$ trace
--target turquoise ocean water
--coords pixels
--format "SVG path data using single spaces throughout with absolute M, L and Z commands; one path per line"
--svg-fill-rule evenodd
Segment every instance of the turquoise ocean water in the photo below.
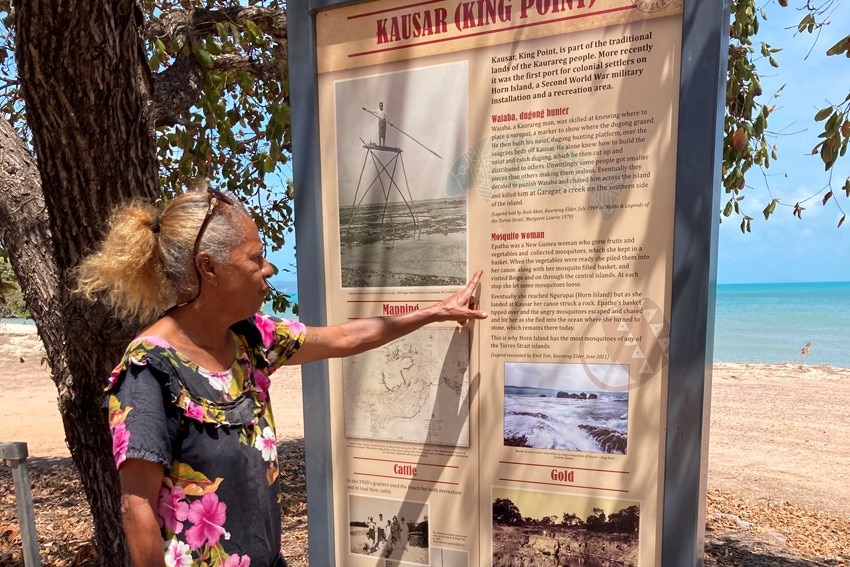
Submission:
M 850 368 L 850 282 L 829 282 L 823 283 L 721 284 L 717 286 L 714 360 L 720 362 L 800 363 L 802 359 L 801 350 L 806 342 L 812 342 L 805 364 L 813 365 L 822 364 Z M 294 282 L 274 282 L 279 288 L 293 294 L 293 300 L 297 302 L 298 298 Z M 298 318 L 290 312 L 283 317 Z
M 717 285 L 714 358 L 718 362 L 801 363 L 801 348 L 808 342 L 812 343 L 806 361 L 808 365 L 825 364 L 840 367 L 850 367 L 850 282 L 830 282 L 824 283 L 724 284 Z M 277 288 L 290 294 L 293 301 L 298 302 L 297 289 L 293 281 L 274 281 Z M 283 317 L 298 319 L 290 310 Z M 25 322 L 7 319 L 0 322 Z
M 801 349 L 808 342 L 812 343 L 806 361 L 807 365 L 824 364 L 841 367 L 850 367 L 850 282 L 825 282 L 821 283 L 723 284 L 717 285 L 714 361 L 719 362 L 731 362 L 800 363 L 802 359 Z
M 286 280 L 272 279 L 271 282 L 275 289 L 289 296 L 289 301 L 295 306 L 298 302 L 297 281 L 293 280 Z M 275 312 L 272 308 L 271 301 L 263 306 L 262 311 L 266 313 L 275 315 L 286 319 L 297 320 L 298 316 L 293 311 L 291 306 L 287 311 L 281 313 Z

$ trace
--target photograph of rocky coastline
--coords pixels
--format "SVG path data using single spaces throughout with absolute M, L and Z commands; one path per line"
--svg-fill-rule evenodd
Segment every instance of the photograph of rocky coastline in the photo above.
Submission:
M 628 365 L 600 364 L 515 363 L 507 362 L 505 367 L 504 412 L 504 445 L 510 446 L 596 453 L 627 454 L 628 390 L 619 386 L 628 386 L 629 370 Z M 606 375 L 605 383 L 619 385 L 611 390 L 601 390 L 591 376 Z

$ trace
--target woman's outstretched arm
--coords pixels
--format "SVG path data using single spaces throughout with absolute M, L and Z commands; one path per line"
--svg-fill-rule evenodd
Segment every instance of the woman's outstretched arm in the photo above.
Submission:
M 429 323 L 449 321 L 456 321 L 462 325 L 471 319 L 485 319 L 487 314 L 477 309 L 478 302 L 475 294 L 483 272 L 480 268 L 475 273 L 465 288 L 453 294 L 435 305 L 400 315 L 359 319 L 328 327 L 308 327 L 306 340 L 299 350 L 285 363 L 289 365 L 301 364 L 323 359 L 350 356 L 378 347 L 410 333 Z

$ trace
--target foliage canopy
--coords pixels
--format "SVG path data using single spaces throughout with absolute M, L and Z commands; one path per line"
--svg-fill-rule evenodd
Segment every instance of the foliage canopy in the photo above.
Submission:
M 293 186 L 288 172 L 291 150 L 285 1 L 256 1 L 142 0 L 136 6 L 145 12 L 136 16 L 141 20 L 153 94 L 153 123 L 155 128 L 160 192 L 166 199 L 205 179 L 240 196 L 247 205 L 272 253 L 280 249 L 293 228 Z M 0 0 L 0 113 L 27 142 L 31 135 L 15 58 L 15 8 L 9 0 Z M 273 298 L 276 310 L 283 311 L 288 305 L 287 297 L 280 295 Z
M 761 22 L 767 19 L 767 12 L 754 0 L 733 0 L 731 7 L 730 40 L 728 61 L 722 166 L 722 177 L 726 200 L 721 213 L 724 217 L 741 216 L 741 231 L 750 232 L 753 218 L 745 209 L 744 204 L 748 175 L 753 175 L 755 169 L 767 169 L 777 157 L 777 145 L 770 142 L 771 134 L 768 124 L 775 107 L 774 100 L 780 93 L 776 93 L 765 103 L 758 64 L 766 62 L 772 69 L 779 66 L 777 53 L 782 49 L 757 40 Z M 846 197 L 850 197 L 850 178 L 833 183 L 832 169 L 838 159 L 846 154 L 850 137 L 850 94 L 846 94 L 840 103 L 827 105 L 816 112 L 814 119 L 823 125 L 812 151 L 812 155 L 819 155 L 829 176 L 821 201 L 824 206 L 831 200 L 839 209 L 838 227 L 843 224 L 846 216 L 840 204 L 834 199 L 835 191 L 843 191 Z M 835 17 L 835 11 L 841 4 L 840 0 L 808 1 L 799 8 L 803 14 L 795 31 L 799 34 L 816 34 Z M 825 50 L 825 56 L 850 55 L 850 34 Z M 776 211 L 781 199 L 773 197 L 762 212 L 766 220 Z M 801 202 L 795 202 L 791 213 L 801 219 L 805 208 Z M 782 7 L 788 7 L 788 0 L 774 0 Z

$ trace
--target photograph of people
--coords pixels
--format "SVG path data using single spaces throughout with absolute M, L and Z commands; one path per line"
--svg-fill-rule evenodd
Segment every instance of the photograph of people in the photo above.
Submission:
M 546 363 L 505 362 L 504 367 L 504 445 L 513 446 L 596 453 L 626 454 L 627 445 L 629 365 L 614 364 Z M 609 390 L 599 387 L 599 377 L 605 378 L 601 381 L 612 386 Z
M 379 498 L 357 494 L 349 494 L 349 506 L 350 550 L 352 554 L 383 558 L 389 563 L 394 561 L 424 565 L 429 565 L 430 545 L 430 535 L 428 519 L 428 504 L 423 502 L 405 501 Z M 370 533 L 377 517 L 377 537 L 373 539 Z
M 341 277 L 343 287 L 391 287 L 457 285 L 463 283 L 467 270 L 466 250 L 467 210 L 465 193 L 457 194 L 456 187 L 446 185 L 452 165 L 467 151 L 467 64 L 462 62 L 411 69 L 338 81 L 334 82 Z
M 385 110 L 383 101 L 380 101 L 377 109 L 368 109 L 362 106 L 362 110 L 366 111 L 374 116 L 378 119 L 378 146 L 382 147 L 386 147 L 386 133 L 388 116 Z

